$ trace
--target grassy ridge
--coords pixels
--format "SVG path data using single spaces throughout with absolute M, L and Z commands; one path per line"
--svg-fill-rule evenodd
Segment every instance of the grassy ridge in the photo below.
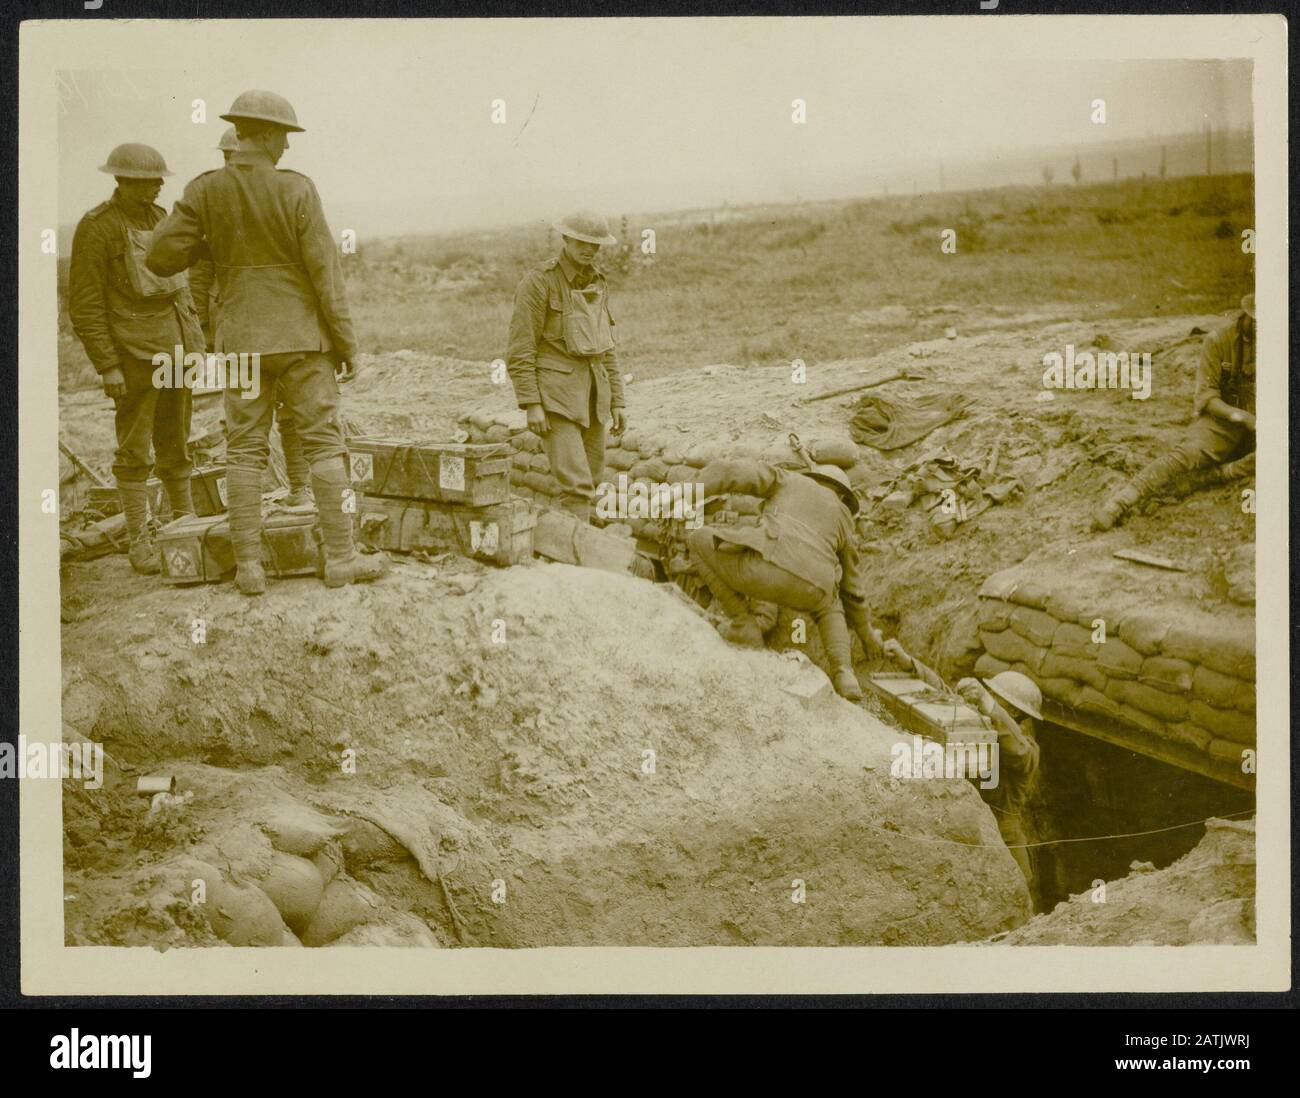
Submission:
M 607 249 L 600 262 L 609 275 L 624 369 L 641 378 L 716 362 L 768 364 L 802 358 L 809 364 L 866 355 L 903 342 L 939 335 L 948 323 L 976 331 L 995 313 L 1050 312 L 1087 318 L 1217 310 L 1229 307 L 1250 286 L 1254 258 L 1241 251 L 1241 231 L 1253 225 L 1253 176 L 1233 175 L 1042 187 L 738 209 L 717 215 L 665 215 L 627 219 L 618 228 L 624 246 Z M 545 228 L 366 242 L 344 261 L 362 348 L 375 353 L 406 348 L 474 360 L 503 356 L 514 288 L 524 270 L 554 253 L 557 237 Z M 61 382 L 68 388 L 95 382 L 74 338 L 61 340 Z M 638 247 L 644 227 L 656 231 L 656 255 L 643 258 Z M 940 252 L 940 231 L 957 230 L 957 254 Z

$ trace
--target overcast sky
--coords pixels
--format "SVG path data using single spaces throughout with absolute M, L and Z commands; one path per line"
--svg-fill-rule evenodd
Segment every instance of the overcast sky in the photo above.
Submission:
M 1206 61 L 1104 61 L 1044 57 L 960 35 L 901 35 L 899 23 L 820 18 L 806 20 L 349 22 L 180 23 L 166 27 L 168 48 L 155 44 L 114 72 L 69 68 L 61 81 L 59 220 L 69 223 L 111 191 L 111 180 L 94 170 L 116 143 L 135 140 L 158 146 L 174 172 L 159 200 L 170 209 L 188 178 L 221 162 L 214 148 L 226 124 L 217 117 L 244 88 L 269 88 L 289 97 L 308 132 L 294 135 L 282 164 L 316 180 L 333 228 L 376 234 L 465 228 L 551 218 L 571 206 L 592 206 L 614 213 L 879 192 L 880 182 L 1000 154 L 1198 130 L 1208 120 L 1216 130 L 1251 126 L 1250 64 Z M 209 107 L 206 125 L 191 123 L 191 102 L 201 97 Z M 1090 122 L 1091 101 L 1106 99 L 1107 124 Z M 791 122 L 793 99 L 807 101 L 807 124 Z M 492 100 L 505 100 L 506 125 L 492 124 Z

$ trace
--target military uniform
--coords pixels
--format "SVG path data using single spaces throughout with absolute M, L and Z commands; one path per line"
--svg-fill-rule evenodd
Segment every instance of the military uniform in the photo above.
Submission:
M 1025 824 L 1026 805 L 1033 792 L 1039 766 L 1040 752 L 1036 739 L 1033 719 L 1027 717 L 1019 724 L 995 699 L 990 710 L 983 715 L 986 724 L 998 733 L 999 780 L 996 787 L 980 790 L 983 799 L 993 811 L 1001 836 L 1021 870 L 1033 896 L 1036 892 L 1036 876 L 1028 831 Z M 953 694 L 952 690 L 934 670 L 915 658 L 909 657 L 913 675 L 944 694 Z
M 741 596 L 813 613 L 835 677 L 852 674 L 850 624 L 868 651 L 873 647 L 871 623 L 851 512 L 835 490 L 805 474 L 754 461 L 713 461 L 700 474 L 705 497 L 730 492 L 760 497 L 763 501 L 758 526 L 707 526 L 691 532 L 686 539 L 698 571 L 724 610 L 734 619 L 747 612 Z
M 1233 321 L 1205 338 L 1198 366 L 1193 411 L 1195 418 L 1183 440 L 1172 450 L 1149 463 L 1097 513 L 1093 525 L 1099 529 L 1110 529 L 1133 505 L 1168 488 L 1178 477 L 1219 466 L 1218 473 L 1223 481 L 1254 473 L 1255 433 L 1243 425 L 1228 422 L 1206 411 L 1207 405 L 1215 398 L 1252 415 L 1255 411 L 1255 340 L 1249 329 L 1245 312 Z
M 292 415 L 287 414 L 284 394 L 277 390 L 275 402 L 275 419 L 280 431 L 281 442 L 285 458 L 285 469 L 291 492 L 298 497 L 309 484 L 310 472 L 309 465 L 304 455 Z M 215 265 L 211 259 L 200 259 L 188 271 L 190 289 L 202 328 L 207 348 L 212 349 L 214 345 L 216 316 L 219 305 L 219 293 L 215 275 Z
M 277 390 L 284 396 L 310 467 L 326 550 L 326 583 L 332 586 L 331 563 L 351 564 L 355 556 L 349 516 L 342 511 L 342 493 L 347 486 L 346 445 L 338 417 L 339 393 L 334 364 L 355 359 L 357 351 L 338 253 L 313 182 L 301 173 L 277 168 L 271 156 L 259 149 L 235 150 L 225 167 L 195 177 L 156 234 L 147 259 L 150 269 L 162 274 L 183 270 L 206 257 L 214 262 L 220 302 L 213 327 L 215 352 L 259 354 L 261 379 L 259 395 L 249 400 L 236 388 L 227 388 L 225 403 L 232 542 L 243 574 L 260 573 L 260 482 L 269 454 L 268 436 Z M 258 594 L 259 583 L 252 580 L 240 590 Z
M 520 408 L 541 404 L 551 426 L 543 441 L 552 472 L 561 489 L 561 507 L 585 519 L 604 466 L 606 428 L 614 411 L 624 409 L 623 383 L 619 370 L 606 279 L 593 268 L 580 268 L 564 253 L 526 274 L 518 286 L 510 328 L 507 366 Z
M 203 352 L 203 339 L 198 316 L 184 279 L 158 280 L 144 267 L 143 258 L 149 235 L 166 215 L 161 206 L 127 204 L 116 189 L 112 197 L 83 216 L 73 238 L 68 289 L 68 308 L 72 326 L 98 374 L 120 368 L 126 381 L 126 395 L 116 399 L 115 423 L 117 446 L 112 469 L 119 486 L 143 499 L 143 485 L 153 468 L 167 487 L 174 511 L 185 510 L 191 467 L 188 444 L 191 416 L 191 392 L 183 387 L 155 387 L 153 356 L 162 352 L 174 358 L 178 345 L 184 353 Z M 129 526 L 143 522 L 143 512 L 123 494 Z

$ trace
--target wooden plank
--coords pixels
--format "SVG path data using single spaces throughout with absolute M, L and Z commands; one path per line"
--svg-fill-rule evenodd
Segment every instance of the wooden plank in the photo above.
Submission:
M 1170 741 L 1116 721 L 1108 721 L 1085 712 L 1067 707 L 1050 699 L 1044 699 L 1043 714 L 1048 722 L 1202 776 L 1252 792 L 1255 788 L 1254 776 L 1241 773 L 1239 765 L 1218 760 L 1190 745 Z
M 1113 552 L 1113 557 L 1165 570 L 1177 572 L 1185 572 L 1189 569 L 1168 558 L 1158 556 L 1134 549 L 1121 549 Z

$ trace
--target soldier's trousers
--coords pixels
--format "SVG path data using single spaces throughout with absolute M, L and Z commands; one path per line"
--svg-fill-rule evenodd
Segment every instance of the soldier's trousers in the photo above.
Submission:
M 596 486 L 605 470 L 606 426 L 596 418 L 594 387 L 590 412 L 589 426 L 584 428 L 577 422 L 548 411 L 549 432 L 542 439 L 552 474 L 558 483 L 561 493 L 558 501 L 561 509 L 588 522 Z
M 188 388 L 158 388 L 153 383 L 154 366 L 149 361 L 125 360 L 118 364 L 123 373 L 127 390 L 126 395 L 115 400 L 115 424 L 117 445 L 112 470 L 119 483 L 137 483 L 145 481 L 153 469 L 163 481 L 188 477 L 193 467 L 188 450 L 193 395 Z
M 753 549 L 743 548 L 738 552 L 721 550 L 711 530 L 706 527 L 689 532 L 686 539 L 691 553 L 698 563 L 701 576 L 724 608 L 737 605 L 741 596 L 812 613 L 833 671 L 851 667 L 851 644 L 843 605 L 838 592 L 828 593 L 815 585 L 766 560 Z
M 1207 414 L 1202 414 L 1191 424 L 1185 437 L 1174 449 L 1152 461 L 1137 474 L 1130 487 L 1138 499 L 1144 499 L 1163 490 L 1181 474 L 1189 473 L 1225 462 L 1236 454 L 1251 433 L 1244 427 L 1223 422 Z
M 240 389 L 228 386 L 225 393 L 225 411 L 227 440 L 226 457 L 228 467 L 243 467 L 260 471 L 266 468 L 269 455 L 269 431 L 277 402 L 282 401 L 300 441 L 303 454 L 308 463 L 343 456 L 347 451 L 343 432 L 338 419 L 339 393 L 332 360 L 319 350 L 260 355 L 259 388 L 255 397 L 247 400 Z

